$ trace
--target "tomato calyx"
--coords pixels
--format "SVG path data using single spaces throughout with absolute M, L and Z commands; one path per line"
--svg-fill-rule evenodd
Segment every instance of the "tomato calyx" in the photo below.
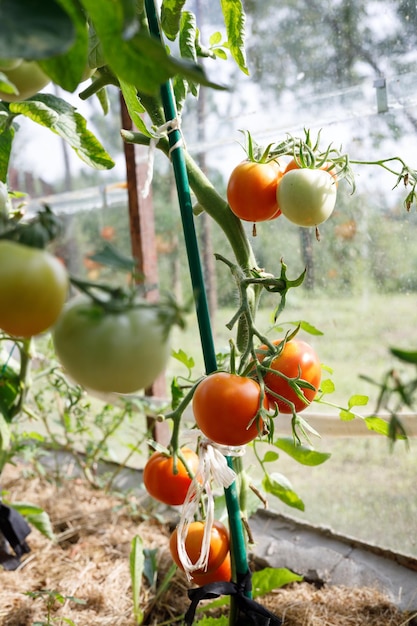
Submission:
M 23 214 L 18 212 L 7 219 L 2 220 L 0 239 L 7 239 L 26 246 L 39 249 L 43 249 L 53 240 L 58 236 L 62 229 L 61 223 L 57 217 L 47 205 L 46 205 L 29 221 L 23 221 Z

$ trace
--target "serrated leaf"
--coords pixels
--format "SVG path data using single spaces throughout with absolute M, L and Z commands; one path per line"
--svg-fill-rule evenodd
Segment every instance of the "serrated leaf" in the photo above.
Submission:
M 66 11 L 62 8 L 61 3 L 54 0 L 9 0 L 2 0 L 1 5 L 0 36 L 0 57 L 11 58 L 22 58 L 37 60 L 65 52 L 72 44 L 75 38 L 75 30 L 73 22 Z
M 405 350 L 397 348 L 390 348 L 391 355 L 392 354 L 397 358 L 407 363 L 409 363 L 417 365 L 417 351 L 415 350 Z
M 375 416 L 369 416 L 364 419 L 366 425 L 368 429 L 372 431 L 382 435 L 389 436 L 389 422 L 379 417 Z
M 186 0 L 163 0 L 161 8 L 161 27 L 168 39 L 174 41 L 179 31 L 182 10 Z
M 272 474 L 265 475 L 262 482 L 263 489 L 267 492 L 277 497 L 286 504 L 291 507 L 304 511 L 304 503 L 294 491 L 290 482 L 285 476 L 279 473 L 270 473 Z
M 286 568 L 272 568 L 268 567 L 258 571 L 253 572 L 252 579 L 253 598 L 265 595 L 270 592 L 280 588 L 293 582 L 301 582 L 304 578 Z
M 144 569 L 144 562 L 143 543 L 141 537 L 137 535 L 132 540 L 129 560 L 130 574 L 132 587 L 133 605 L 133 612 L 137 623 L 140 624 L 143 617 L 143 612 L 140 605 L 140 595 L 143 571 Z
M 248 75 L 249 73 L 246 62 L 246 56 L 244 44 L 245 38 L 245 14 L 241 0 L 221 0 L 221 5 L 227 34 L 228 44 L 231 54 L 241 71 Z
M 114 162 L 94 135 L 87 128 L 85 118 L 77 112 L 75 108 L 59 97 L 49 94 L 39 94 L 26 101 L 10 103 L 10 110 L 14 113 L 19 113 L 39 124 L 46 127 L 63 138 L 74 150 L 83 161 L 92 167 L 98 169 L 109 169 L 114 166 Z
M 349 398 L 348 405 L 349 409 L 356 406 L 366 406 L 368 402 L 369 398 L 368 396 L 359 394 L 354 394 Z
M 296 443 L 292 437 L 282 437 L 274 441 L 274 445 L 285 452 L 295 460 L 303 465 L 312 466 L 320 465 L 330 458 L 331 454 L 318 451 L 311 447 L 301 444 Z

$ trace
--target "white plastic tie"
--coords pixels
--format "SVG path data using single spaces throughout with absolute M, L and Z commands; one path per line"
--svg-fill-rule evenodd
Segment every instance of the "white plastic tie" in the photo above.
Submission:
M 149 146 L 147 166 L 147 174 L 141 193 L 142 197 L 146 198 L 149 194 L 153 176 L 154 166 L 154 162 L 156 146 L 160 138 L 162 138 L 166 133 L 169 137 L 169 134 L 175 131 L 179 131 L 181 134 L 180 124 L 178 118 L 169 121 L 157 128 L 150 140 Z M 169 156 L 170 158 L 173 151 L 183 146 L 182 134 L 177 142 L 169 148 Z
M 190 486 L 182 508 L 180 520 L 177 529 L 177 548 L 180 561 L 189 580 L 195 570 L 206 571 L 208 566 L 211 534 L 214 521 L 214 499 L 212 484 L 225 488 L 229 488 L 236 478 L 234 470 L 228 466 L 225 456 L 241 456 L 244 452 L 244 448 L 237 448 L 221 446 L 207 439 L 201 439 L 199 443 L 199 465 Z M 205 523 L 200 556 L 193 564 L 185 549 L 185 543 L 190 525 L 198 511 L 201 499 L 206 493 L 205 512 Z

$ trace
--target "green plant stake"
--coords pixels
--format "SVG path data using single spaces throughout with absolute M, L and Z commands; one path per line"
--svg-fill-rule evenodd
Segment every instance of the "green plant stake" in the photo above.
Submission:
M 176 125 L 177 113 L 171 83 L 167 82 L 161 86 L 161 96 L 166 122 L 172 122 L 172 128 L 169 133 L 169 140 L 171 151 L 171 157 L 176 183 L 188 261 L 195 303 L 206 373 L 214 372 L 217 368 L 217 363 L 202 269 L 195 229 L 190 190 L 182 145 L 182 135 Z M 232 552 L 232 558 L 238 579 L 245 577 L 249 569 L 247 561 L 246 546 L 240 512 L 236 483 L 234 482 L 229 488 L 225 489 L 225 495 L 229 518 Z M 145 4 L 150 31 L 154 35 L 161 38 L 160 30 L 154 0 L 146 0 Z M 228 464 L 232 467 L 233 463 L 231 458 L 227 457 Z M 246 595 L 251 596 L 248 590 Z

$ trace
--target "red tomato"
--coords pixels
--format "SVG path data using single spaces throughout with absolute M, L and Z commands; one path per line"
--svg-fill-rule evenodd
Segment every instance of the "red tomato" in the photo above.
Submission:
M 267 388 L 266 393 L 271 408 L 274 408 L 276 403 L 281 413 L 292 413 L 291 407 L 285 402 L 276 398 L 270 393 L 268 393 L 268 389 L 285 398 L 294 404 L 296 412 L 304 410 L 315 397 L 321 381 L 321 363 L 316 353 L 309 344 L 301 340 L 293 339 L 286 343 L 281 353 L 272 360 L 269 367 L 281 373 L 290 378 L 299 378 L 312 384 L 316 390 L 299 387 L 302 393 L 306 399 L 306 401 L 299 397 L 284 378 L 271 372 L 267 372 L 264 377 L 264 381 Z M 273 343 L 277 346 L 282 340 L 278 340 Z M 266 357 L 260 356 L 261 361 Z M 262 350 L 267 349 L 263 345 Z
M 229 538 L 229 534 L 225 526 L 219 521 L 214 521 L 211 532 L 209 554 L 207 570 L 195 570 L 192 575 L 206 574 L 215 571 L 224 561 L 229 551 L 230 545 Z M 189 526 L 187 536 L 185 540 L 185 549 L 191 562 L 195 564 L 198 560 L 200 556 L 205 524 L 203 521 L 194 521 Z M 184 568 L 179 558 L 177 546 L 177 529 L 175 529 L 171 535 L 169 545 L 172 558 L 179 568 L 183 570 Z
M 283 176 L 277 161 L 271 161 L 267 163 L 259 163 L 246 160 L 237 165 L 232 172 L 229 179 L 227 189 L 227 197 L 229 205 L 233 213 L 242 220 L 253 222 L 259 222 L 269 220 L 279 216 L 279 209 L 276 198 L 278 181 Z
M 230 553 L 229 551 L 224 560 L 217 569 L 211 572 L 197 573 L 192 573 L 191 581 L 198 586 L 202 586 L 211 583 L 224 581 L 229 582 L 232 577 L 231 560 Z
M 192 479 L 188 472 L 186 467 L 182 461 L 178 458 L 176 464 L 176 473 L 174 473 L 174 461 L 173 457 L 157 451 L 151 455 L 144 468 L 143 473 L 143 479 L 144 485 L 150 496 L 159 501 L 172 506 L 183 504 Z M 199 462 L 198 455 L 192 450 L 184 447 L 181 451 L 187 465 L 193 475 L 196 473 Z
M 193 398 L 193 410 L 196 422 L 203 433 L 214 442 L 225 445 L 238 446 L 243 445 L 253 440 L 262 430 L 262 419 L 254 419 L 260 407 L 260 387 L 258 382 L 250 378 L 224 372 L 217 372 L 208 376 L 198 385 Z

